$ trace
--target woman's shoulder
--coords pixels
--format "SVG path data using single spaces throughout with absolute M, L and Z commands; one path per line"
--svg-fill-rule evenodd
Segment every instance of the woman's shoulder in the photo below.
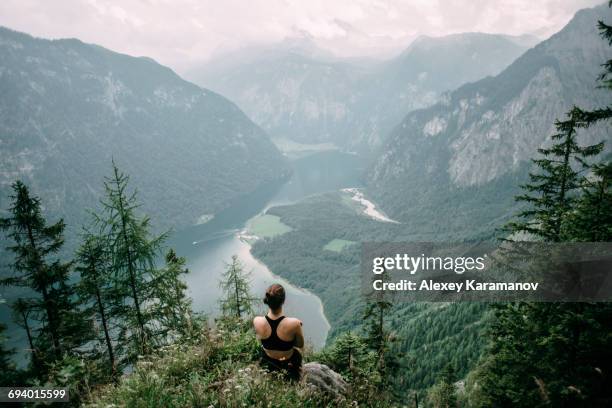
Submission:
M 285 323 L 293 327 L 298 327 L 302 326 L 302 322 L 300 319 L 293 317 L 286 317 L 285 320 L 288 323 Z
M 255 327 L 257 327 L 265 323 L 265 321 L 266 321 L 264 316 L 255 316 L 252 322 Z

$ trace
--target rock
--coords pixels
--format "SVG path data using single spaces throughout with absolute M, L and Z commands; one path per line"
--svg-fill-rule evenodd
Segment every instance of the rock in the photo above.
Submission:
M 341 375 L 337 373 L 327 366 L 316 362 L 311 362 L 303 365 L 303 371 L 302 382 L 308 385 L 315 387 L 319 390 L 327 393 L 335 397 L 341 397 L 347 394 L 349 386 L 347 382 L 343 379 Z

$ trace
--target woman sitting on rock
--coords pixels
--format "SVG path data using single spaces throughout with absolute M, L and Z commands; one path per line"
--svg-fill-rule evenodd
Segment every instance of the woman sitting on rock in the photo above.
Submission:
M 279 284 L 273 284 L 266 290 L 264 302 L 269 308 L 267 315 L 254 317 L 253 323 L 257 338 L 262 343 L 261 364 L 270 371 L 281 371 L 285 373 L 287 378 L 291 380 L 299 380 L 301 375 L 302 358 L 301 349 L 304 345 L 304 339 L 302 329 L 302 323 L 298 318 L 284 317 L 282 307 L 285 300 L 285 289 Z

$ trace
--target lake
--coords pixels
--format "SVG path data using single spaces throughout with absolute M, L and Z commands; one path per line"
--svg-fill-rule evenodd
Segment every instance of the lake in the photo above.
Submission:
M 273 206 L 294 203 L 309 195 L 338 190 L 342 188 L 360 186 L 364 160 L 356 155 L 334 151 L 316 153 L 289 161 L 293 171 L 290 178 L 286 182 L 263 186 L 249 195 L 242 197 L 207 223 L 190 227 L 174 233 L 167 244 L 175 249 L 177 253 L 187 259 L 187 265 L 190 271 L 186 279 L 193 302 L 194 310 L 213 316 L 217 315 L 220 295 L 219 282 L 220 277 L 232 255 L 237 255 L 246 270 L 250 272 L 253 294 L 258 298 L 262 298 L 266 287 L 275 282 L 281 282 L 288 293 L 284 313 L 300 318 L 303 322 L 306 341 L 316 349 L 323 347 L 330 327 L 318 297 L 299 288 L 299 282 L 290 283 L 272 274 L 267 267 L 252 256 L 249 245 L 238 238 L 238 232 L 244 229 L 249 220 Z M 262 313 L 264 304 L 260 303 Z

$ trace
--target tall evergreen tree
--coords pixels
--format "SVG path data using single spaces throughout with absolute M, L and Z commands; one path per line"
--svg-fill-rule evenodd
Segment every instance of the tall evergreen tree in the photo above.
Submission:
M 38 351 L 42 362 L 49 363 L 61 359 L 63 354 L 74 351 L 87 341 L 89 326 L 77 308 L 74 287 L 69 281 L 70 263 L 59 261 L 58 254 L 64 243 L 63 235 L 65 226 L 62 220 L 49 226 L 41 213 L 39 198 L 31 196 L 27 187 L 20 180 L 11 185 L 15 194 L 11 196 L 13 203 L 9 210 L 10 216 L 0 219 L 0 229 L 4 231 L 15 244 L 7 248 L 14 254 L 14 261 L 11 266 L 14 275 L 1 280 L 0 284 L 28 288 L 38 295 L 28 302 L 27 318 L 29 334 L 32 338 L 32 348 Z M 31 327 L 29 322 L 34 322 Z
M 392 303 L 385 299 L 385 294 L 381 291 L 377 291 L 371 294 L 365 307 L 364 314 L 365 341 L 368 348 L 375 352 L 377 361 L 376 367 L 379 372 L 384 387 L 388 386 L 392 380 L 393 374 L 397 371 L 399 362 L 390 352 L 391 344 L 393 340 L 391 331 L 388 331 L 386 325 L 386 316 L 392 307 Z M 377 277 L 383 281 L 387 279 L 387 272 L 385 271 Z
M 569 225 L 571 238 L 576 241 L 593 242 L 608 242 L 612 241 L 612 210 L 612 193 L 611 189 L 612 181 L 612 163 L 605 163 L 593 166 L 591 177 L 587 177 L 584 182 L 582 193 L 576 203 L 574 211 L 570 214 Z
M 471 401 L 472 406 L 603 406 L 612 400 L 609 390 L 612 385 L 612 360 L 610 324 L 612 320 L 612 307 L 607 303 L 541 303 L 520 302 L 495 306 L 495 317 L 489 330 L 490 346 L 475 374 L 479 397 Z M 576 131 L 612 117 L 610 107 L 587 111 L 574 107 L 568 114 L 568 120 L 556 123 L 560 133 L 553 138 L 561 141 L 549 149 L 539 150 L 545 157 L 535 161 L 543 173 L 531 177 L 532 183 L 524 187 L 528 193 L 518 198 L 529 203 L 533 206 L 519 215 L 526 220 L 509 224 L 509 232 L 528 232 L 550 242 L 571 241 L 610 241 L 612 210 L 609 188 L 610 180 L 610 162 L 589 166 L 585 159 L 602 151 L 603 143 L 586 147 L 579 147 L 575 139 Z M 612 90 L 612 63 L 609 59 L 604 66 L 606 70 L 601 78 L 604 87 Z M 603 37 L 612 45 L 612 28 L 600 22 Z M 583 171 L 575 170 L 572 164 Z
M 111 277 L 117 302 L 121 307 L 119 312 L 121 325 L 120 340 L 122 348 L 127 348 L 130 362 L 134 360 L 138 354 L 146 354 L 151 351 L 155 335 L 154 329 L 156 316 L 151 313 L 148 305 L 152 302 L 154 289 L 152 281 L 156 266 L 154 262 L 167 235 L 152 236 L 150 232 L 150 218 L 137 215 L 138 204 L 136 192 L 128 193 L 129 177 L 120 171 L 113 161 L 112 175 L 104 180 L 105 197 L 102 201 L 103 213 L 96 216 L 99 228 L 103 231 L 110 256 Z
M 250 273 L 244 271 L 243 267 L 237 256 L 233 255 L 230 263 L 226 265 L 227 269 L 223 274 L 219 284 L 223 294 L 220 303 L 222 314 L 229 317 L 234 317 L 241 319 L 250 315 L 253 313 L 253 304 L 255 299 L 250 293 L 250 280 L 249 282 Z
M 581 186 L 583 176 L 580 174 L 589 169 L 589 165 L 586 160 L 602 151 L 603 143 L 587 146 L 580 146 L 577 141 L 577 111 L 573 108 L 565 121 L 557 121 L 556 126 L 558 133 L 552 136 L 553 144 L 550 148 L 541 148 L 537 150 L 543 157 L 532 160 L 539 170 L 530 174 L 530 183 L 521 186 L 526 192 L 515 199 L 528 203 L 529 207 L 517 215 L 522 220 L 509 223 L 507 230 L 512 233 L 529 233 L 549 242 L 560 242 L 566 238 L 564 229 L 567 219 L 576 197 L 576 192 Z
M 329 362 L 333 367 L 337 371 L 352 378 L 356 376 L 358 369 L 363 367 L 364 360 L 367 355 L 367 346 L 364 338 L 350 331 L 339 336 L 335 341 L 328 354 Z
M 34 342 L 34 337 L 30 320 L 30 315 L 33 308 L 29 301 L 22 299 L 18 299 L 12 305 L 14 320 L 17 324 L 25 330 L 28 342 L 29 350 L 31 358 L 30 360 L 31 368 L 35 373 L 43 373 L 43 363 L 41 354 Z
M 194 323 L 192 316 L 191 300 L 187 294 L 187 286 L 182 277 L 190 272 L 185 266 L 186 260 L 182 257 L 178 257 L 175 250 L 171 249 L 166 253 L 165 260 L 165 267 L 156 272 L 154 282 L 156 292 L 155 297 L 158 299 L 156 315 L 159 320 L 166 334 L 171 333 L 175 335 L 188 335 L 192 332 Z
M 427 396 L 428 401 L 428 405 L 434 408 L 452 408 L 457 407 L 457 390 L 455 384 L 456 378 L 455 371 L 451 365 L 447 365 L 441 372 L 439 381 L 432 387 L 430 389 Z
M 0 383 L 2 386 L 17 385 L 17 370 L 13 361 L 11 360 L 14 353 L 14 349 L 7 348 L 6 343 L 8 338 L 5 333 L 7 326 L 0 323 Z
M 100 325 L 103 337 L 101 339 L 106 349 L 106 357 L 108 361 L 108 371 L 111 377 L 115 377 L 118 372 L 113 336 L 111 332 L 112 328 L 111 320 L 116 312 L 111 301 L 114 297 L 112 293 L 112 287 L 109 280 L 110 258 L 105 246 L 105 242 L 102 237 L 86 232 L 83 243 L 77 252 L 77 260 L 78 264 L 76 268 L 80 275 L 79 293 L 82 303 L 88 307 L 90 313 Z

